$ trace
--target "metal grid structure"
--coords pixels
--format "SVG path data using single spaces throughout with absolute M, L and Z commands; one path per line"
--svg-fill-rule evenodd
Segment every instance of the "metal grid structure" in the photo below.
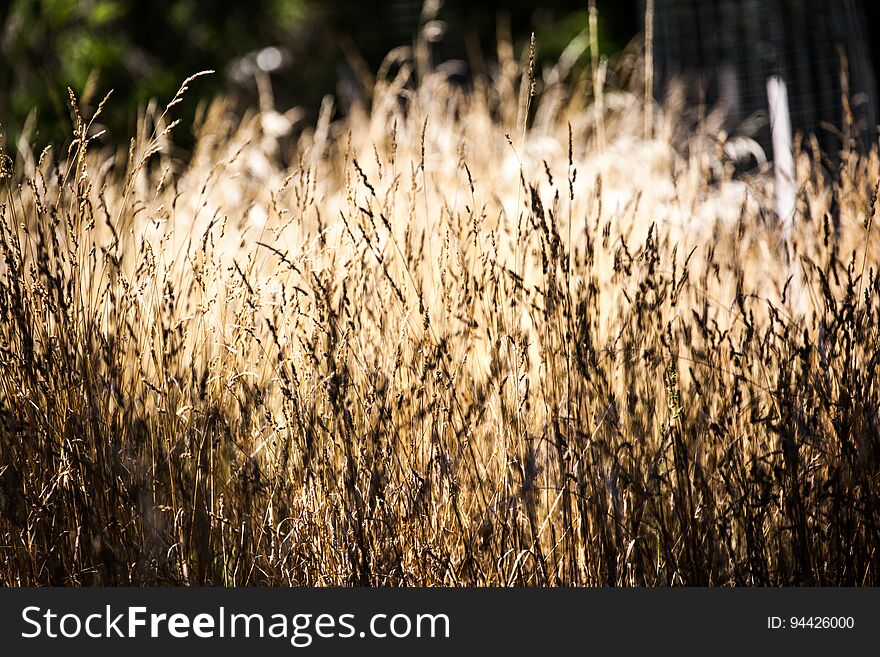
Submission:
M 848 96 L 854 122 L 848 140 L 855 149 L 865 150 L 877 142 L 877 96 L 862 0 L 654 0 L 654 26 L 655 96 L 664 98 L 673 80 L 683 81 L 686 101 L 690 107 L 721 108 L 724 113 L 726 131 L 753 136 L 772 158 L 768 105 L 767 83 L 771 76 L 783 80 L 787 88 L 791 123 L 796 134 L 815 134 L 825 152 L 833 157 L 840 150 L 847 136 L 840 131 L 846 124 L 843 97 Z

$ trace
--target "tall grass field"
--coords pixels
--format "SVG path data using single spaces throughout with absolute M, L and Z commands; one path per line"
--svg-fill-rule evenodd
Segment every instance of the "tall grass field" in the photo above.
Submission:
M 392 52 L 365 100 L 337 119 L 329 97 L 316 124 L 290 143 L 290 117 L 265 106 L 239 121 L 220 100 L 207 106 L 195 125 L 196 147 L 186 160 L 174 154 L 175 109 L 183 94 L 199 94 L 196 74 L 167 105 L 146 107 L 129 148 L 114 150 L 101 141 L 101 115 L 112 110 L 113 98 L 85 111 L 71 91 L 72 140 L 43 149 L 23 145 L 0 159 L 0 585 L 172 584 L 337 586 L 776 585 L 880 585 L 880 224 L 878 155 L 843 151 L 832 166 L 809 138 L 798 141 L 796 215 L 788 224 L 775 217 L 771 168 L 741 171 L 731 154 L 750 145 L 709 131 L 681 134 L 675 106 L 646 106 L 644 75 L 635 55 L 580 72 L 572 50 L 553 67 L 538 71 L 533 52 L 501 43 L 498 70 L 463 86 L 429 63 L 424 49 Z

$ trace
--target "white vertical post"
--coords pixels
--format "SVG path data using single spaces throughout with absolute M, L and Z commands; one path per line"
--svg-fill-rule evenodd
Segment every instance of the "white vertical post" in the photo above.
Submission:
M 794 216 L 796 197 L 796 180 L 792 131 L 787 86 L 782 78 L 774 75 L 767 79 L 767 88 L 770 116 L 775 178 L 775 203 L 777 215 L 782 222 L 786 236 L 790 231 Z
M 770 113 L 775 179 L 775 203 L 777 215 L 782 224 L 782 242 L 788 263 L 790 284 L 788 306 L 793 313 L 799 314 L 804 311 L 806 301 L 802 271 L 799 265 L 796 255 L 792 250 L 791 234 L 793 227 L 796 202 L 796 176 L 789 102 L 786 84 L 782 77 L 772 76 L 767 80 L 767 89 Z

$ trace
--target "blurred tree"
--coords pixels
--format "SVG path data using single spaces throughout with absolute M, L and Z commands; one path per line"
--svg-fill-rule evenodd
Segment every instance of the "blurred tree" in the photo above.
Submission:
M 0 133 L 4 133 L 7 148 L 16 141 L 31 113 L 35 110 L 37 133 L 30 138 L 37 146 L 69 137 L 71 127 L 66 88 L 70 86 L 80 98 L 80 106 L 88 113 L 108 90 L 114 89 L 114 98 L 102 117 L 109 141 L 124 142 L 133 133 L 135 109 L 152 97 L 168 101 L 184 78 L 198 70 L 215 69 L 219 74 L 201 79 L 177 112 L 185 127 L 191 123 L 197 102 L 222 91 L 235 97 L 241 109 L 258 101 L 254 65 L 261 48 L 278 47 L 268 59 L 282 58 L 273 75 L 274 97 L 281 109 L 297 103 L 315 111 L 325 93 L 332 93 L 346 65 L 375 73 L 384 56 L 395 46 L 411 44 L 419 25 L 423 0 L 250 0 L 246 3 L 231 0 L 0 0 Z M 438 26 L 445 35 L 435 46 L 435 62 L 453 58 L 467 60 L 477 45 L 488 60 L 495 52 L 496 19 L 501 13 L 508 17 L 514 39 L 521 44 L 536 29 L 543 61 L 555 60 L 568 42 L 586 27 L 586 0 L 489 0 L 477 3 L 466 0 L 429 1 L 441 6 Z M 602 47 L 607 54 L 621 48 L 637 30 L 636 0 L 621 2 L 600 0 Z M 175 139 L 185 146 L 191 137 L 184 128 L 175 132 Z
M 0 96 L 0 119 L 10 140 L 22 131 L 25 118 L 36 109 L 40 141 L 56 140 L 68 134 L 70 125 L 66 87 L 70 86 L 82 99 L 83 107 L 96 102 L 112 87 L 115 98 L 104 119 L 119 138 L 130 132 L 133 109 L 152 97 L 170 99 L 183 79 L 196 71 L 210 68 L 222 71 L 229 59 L 283 38 L 286 30 L 299 21 L 305 4 L 299 0 L 250 0 L 247 4 L 230 0 L 173 0 L 146 2 L 135 0 L 14 0 L 0 5 L 0 85 L 6 92 Z M 199 82 L 201 95 L 222 89 L 223 75 Z M 191 117 L 195 102 L 191 98 L 182 110 Z

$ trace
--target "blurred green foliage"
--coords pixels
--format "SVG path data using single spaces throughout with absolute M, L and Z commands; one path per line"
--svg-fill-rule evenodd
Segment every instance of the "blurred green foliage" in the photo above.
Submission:
M 410 43 L 419 25 L 421 0 L 191 0 L 0 0 L 0 126 L 8 150 L 25 128 L 28 117 L 36 116 L 36 131 L 28 136 L 35 147 L 69 138 L 71 122 L 66 87 L 72 88 L 88 114 L 111 88 L 114 97 L 102 117 L 108 140 L 123 144 L 133 132 L 137 109 L 151 98 L 168 101 L 186 77 L 202 69 L 216 69 L 216 75 L 201 79 L 175 114 L 190 126 L 198 102 L 222 92 L 233 97 L 241 108 L 257 102 L 256 86 L 230 76 L 232 65 L 250 53 L 269 46 L 280 46 L 287 55 L 286 68 L 273 76 L 275 99 L 281 109 L 296 104 L 315 111 L 325 93 L 332 93 L 345 66 L 353 57 L 375 71 L 385 54 L 395 46 Z M 514 38 L 521 44 L 532 30 L 537 30 L 541 56 L 545 61 L 557 57 L 570 40 L 586 27 L 586 0 L 516 0 L 476 2 L 447 0 L 437 16 L 444 24 L 444 40 L 436 45 L 436 59 L 467 58 L 468 44 L 478 43 L 490 59 L 495 50 L 496 19 L 499 13 L 508 15 Z M 623 45 L 636 27 L 633 1 L 617 2 L 601 2 L 603 49 L 610 52 Z M 193 136 L 183 128 L 176 132 L 175 139 L 186 146 Z M 612 18 L 606 30 L 605 15 Z
M 304 4 L 298 0 L 152 0 L 14 0 L 0 4 L 0 95 L 0 120 L 9 141 L 19 135 L 29 114 L 36 110 L 39 143 L 61 139 L 70 132 L 67 86 L 80 96 L 82 107 L 94 106 L 107 91 L 114 89 L 114 100 L 103 118 L 117 138 L 126 136 L 131 128 L 135 109 L 152 97 L 169 100 L 187 76 L 202 69 L 217 69 L 221 74 L 198 82 L 200 95 L 215 93 L 223 88 L 223 68 L 231 59 L 259 47 L 285 38 L 286 31 L 300 20 Z M 193 100 L 183 110 L 184 114 L 193 114 Z

